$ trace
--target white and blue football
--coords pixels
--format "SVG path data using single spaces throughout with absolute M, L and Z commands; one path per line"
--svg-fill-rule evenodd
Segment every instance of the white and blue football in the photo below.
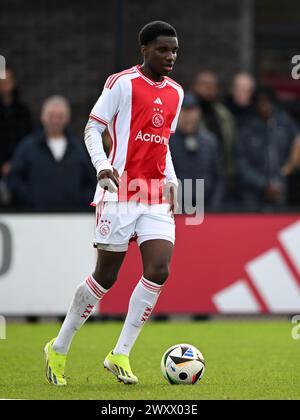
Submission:
M 175 384 L 194 385 L 202 378 L 205 371 L 205 362 L 202 353 L 195 347 L 189 344 L 178 344 L 169 348 L 164 354 L 161 361 L 161 370 L 166 380 L 171 384 Z

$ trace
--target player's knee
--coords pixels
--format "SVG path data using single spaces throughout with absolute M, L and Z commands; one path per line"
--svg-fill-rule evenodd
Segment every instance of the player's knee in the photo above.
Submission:
M 166 281 L 169 275 L 169 268 L 168 264 L 164 263 L 156 263 L 145 269 L 144 273 L 144 277 L 148 280 L 161 285 L 162 284 Z
M 117 278 L 117 273 L 113 270 L 109 270 L 107 271 L 100 271 L 102 272 L 96 271 L 94 272 L 93 276 L 97 283 L 105 289 L 110 289 L 114 284 Z

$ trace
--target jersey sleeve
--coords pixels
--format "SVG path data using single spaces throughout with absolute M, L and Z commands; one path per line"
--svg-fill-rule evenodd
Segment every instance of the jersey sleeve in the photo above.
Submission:
M 117 113 L 119 109 L 121 96 L 121 88 L 119 82 L 114 83 L 112 87 L 109 82 L 112 76 L 110 76 L 105 83 L 104 88 L 99 98 L 93 108 L 90 114 L 90 117 L 107 126 L 113 119 Z
M 178 181 L 174 167 L 170 150 L 169 145 L 168 146 L 166 158 L 166 169 L 165 173 L 167 182 L 173 183 L 177 188 L 178 186 Z
M 175 133 L 181 108 L 184 96 L 184 93 L 182 89 L 181 89 L 178 91 L 179 95 L 179 100 L 176 114 L 171 125 L 171 131 L 170 129 L 171 134 Z

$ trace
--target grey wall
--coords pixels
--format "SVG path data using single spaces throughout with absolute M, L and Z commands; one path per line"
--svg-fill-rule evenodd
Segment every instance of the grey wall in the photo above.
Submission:
M 115 71 L 116 5 L 117 1 L 88 0 L 84 1 L 56 0 L 49 1 L 27 0 L 1 0 L 0 19 L 0 52 L 16 69 L 24 97 L 31 107 L 37 120 L 41 101 L 52 93 L 59 93 L 67 96 L 72 103 L 74 124 L 78 133 L 81 133 L 88 114 L 100 91 L 107 75 Z M 250 0 L 209 0 L 166 1 L 125 0 L 124 27 L 124 56 L 123 64 L 125 68 L 137 63 L 140 59 L 137 38 L 138 31 L 146 23 L 152 20 L 166 20 L 175 26 L 178 32 L 180 47 L 177 65 L 172 77 L 188 88 L 194 75 L 199 69 L 210 68 L 218 72 L 225 87 L 234 72 L 243 67 L 243 57 L 241 43 L 243 4 Z

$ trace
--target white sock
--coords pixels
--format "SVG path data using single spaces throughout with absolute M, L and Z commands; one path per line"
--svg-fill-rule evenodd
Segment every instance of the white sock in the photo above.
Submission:
M 58 335 L 52 347 L 54 351 L 63 354 L 67 354 L 73 338 L 75 334 L 81 327 L 89 317 L 95 306 L 103 297 L 107 291 L 95 281 L 91 274 L 84 282 L 80 284 L 76 290 L 74 298 Z
M 121 334 L 114 350 L 114 354 L 120 354 L 129 355 L 132 348 L 143 326 L 149 317 L 158 299 L 162 286 L 149 281 L 143 277 L 142 277 L 135 288 L 131 296 L 127 315 Z

